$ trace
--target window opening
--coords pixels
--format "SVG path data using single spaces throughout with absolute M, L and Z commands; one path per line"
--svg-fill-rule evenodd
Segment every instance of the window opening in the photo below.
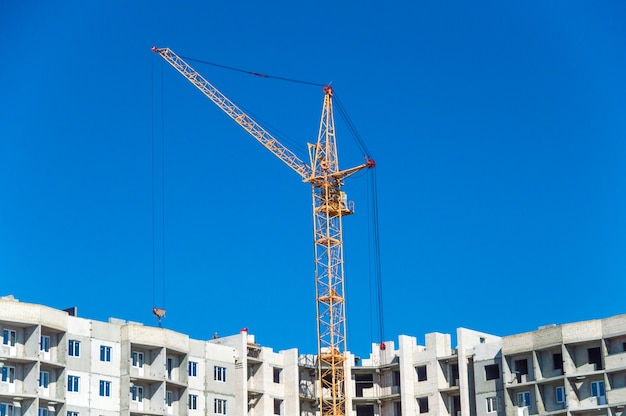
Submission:
M 563 360 L 562 353 L 555 353 L 552 355 L 553 359 L 553 370 L 558 371 L 556 370 L 561 370 L 562 372 L 563 366 Z
M 132 365 L 133 367 L 142 368 L 144 364 L 144 353 L 135 351 L 133 352 L 132 353 Z
M 111 360 L 111 347 L 109 346 L 100 346 L 100 361 L 105 362 L 110 362 Z
M 50 348 L 50 337 L 48 336 L 42 335 L 40 338 L 40 351 L 45 352 L 49 352 Z
M 79 378 L 78 376 L 68 375 L 68 384 L 67 386 L 68 392 L 78 392 L 79 390 Z
M 565 403 L 565 388 L 562 386 L 557 386 L 556 389 L 555 393 L 556 399 L 556 403 Z
M 1 380 L 3 383 L 7 383 L 12 384 L 15 382 L 16 371 L 15 367 L 9 366 L 3 366 L 1 372 Z
M 493 364 L 489 365 L 485 365 L 485 376 L 486 380 L 492 380 L 499 379 L 500 377 L 500 373 L 499 364 Z
M 103 397 L 110 397 L 110 391 L 111 383 L 110 381 L 100 380 L 99 383 L 99 395 Z
M 282 414 L 281 409 L 282 411 L 282 405 L 283 401 L 279 399 L 274 399 L 274 414 L 276 415 L 280 415 Z
M 226 407 L 227 403 L 226 400 L 222 399 L 214 399 L 214 413 L 220 415 L 226 415 Z
M 131 400 L 137 402 L 142 402 L 144 397 L 143 392 L 143 387 L 139 386 L 133 386 L 131 389 Z
M 530 392 L 528 391 L 524 391 L 526 392 L 521 392 L 517 393 L 517 403 L 518 407 L 530 407 Z
M 198 396 L 196 395 L 190 394 L 188 397 L 188 408 L 191 410 L 197 410 L 197 400 Z
M 0 403 L 0 416 L 14 416 L 14 407 L 12 404 L 4 403 Z
M 427 379 L 427 366 L 425 365 L 421 366 L 416 367 L 416 369 L 418 381 L 426 381 Z
M 226 382 L 226 368 L 224 367 L 215 366 L 214 369 L 214 379 L 215 381 Z
M 196 377 L 197 375 L 197 362 L 191 361 L 189 361 L 188 364 L 188 375 L 192 377 Z
M 172 358 L 167 358 L 167 362 L 166 366 L 167 370 L 167 375 L 168 379 L 172 379 L 173 360 Z
M 597 397 L 604 397 L 605 395 L 605 386 L 604 381 L 593 381 L 595 382 L 591 382 L 591 395 Z
M 40 371 L 39 378 L 39 387 L 46 388 L 48 388 L 49 384 L 49 373 L 46 371 Z
M 79 357 L 80 355 L 80 341 L 74 340 L 69 340 L 68 351 L 69 356 Z
M 282 369 L 277 367 L 274 367 L 273 370 L 273 382 L 279 384 L 277 383 L 281 383 L 281 377 Z
M 428 397 L 419 397 L 421 398 L 417 398 L 417 402 L 419 411 L 420 414 L 424 413 L 428 413 L 429 411 L 428 401 Z
M 14 330 L 4 329 L 3 332 L 3 345 L 7 345 L 13 347 L 15 346 L 16 342 L 16 331 Z

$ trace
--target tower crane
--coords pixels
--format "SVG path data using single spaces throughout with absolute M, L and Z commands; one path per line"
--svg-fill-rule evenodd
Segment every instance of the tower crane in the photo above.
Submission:
M 375 167 L 375 162 L 367 157 L 364 164 L 343 170 L 339 169 L 333 111 L 333 89 L 330 85 L 323 88 L 324 96 L 321 119 L 316 143 L 308 145 L 309 164 L 305 163 L 294 153 L 282 144 L 170 49 L 153 47 L 152 51 L 158 54 L 247 132 L 301 177 L 303 182 L 311 185 L 313 210 L 318 358 L 317 370 L 318 384 L 321 389 L 319 395 L 320 416 L 342 416 L 346 414 L 346 384 L 345 376 L 346 354 L 346 319 L 344 281 L 343 231 L 342 218 L 354 213 L 353 204 L 341 189 L 345 179 L 364 169 Z

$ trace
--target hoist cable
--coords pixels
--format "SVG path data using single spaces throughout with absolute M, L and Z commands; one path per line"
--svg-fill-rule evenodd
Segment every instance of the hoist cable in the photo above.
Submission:
M 151 170 L 152 182 L 151 186 L 152 200 L 152 282 L 153 286 L 152 295 L 152 300 L 153 310 L 160 309 L 165 307 L 165 205 L 165 154 L 164 143 L 165 139 L 164 126 L 164 79 L 163 62 L 160 66 L 161 71 L 160 75 L 161 79 L 160 83 L 161 103 L 160 109 L 161 121 L 160 125 L 161 133 L 160 165 L 161 171 L 161 228 L 161 278 L 159 282 L 157 276 L 157 203 L 157 185 L 158 179 L 157 170 L 158 156 L 157 151 L 156 112 L 157 100 L 155 90 L 156 82 L 154 59 L 151 70 L 152 92 L 151 90 L 152 108 L 151 161 Z M 157 288 L 160 282 L 161 290 L 160 299 L 157 299 Z M 157 301 L 160 301 L 161 305 L 157 309 Z
M 152 306 L 156 306 L 156 268 L 155 264 L 156 260 L 156 248 L 155 217 L 156 219 L 155 210 L 155 135 L 155 93 L 154 82 L 155 84 L 154 75 L 154 54 L 153 56 L 151 70 L 151 86 L 152 114 L 151 125 L 152 129 L 151 136 L 151 171 L 152 181 L 151 185 L 152 197 L 152 269 Z
M 165 257 L 165 142 L 165 128 L 164 124 L 165 116 L 165 107 L 164 103 L 165 99 L 164 89 L 163 62 L 161 62 L 161 91 L 162 95 L 161 104 L 161 110 L 162 114 L 161 123 L 161 186 L 162 225 L 162 309 L 166 308 L 165 302 L 166 286 L 165 284 L 166 280 Z
M 368 230 L 370 237 L 368 249 L 370 262 L 370 298 L 373 304 L 371 312 L 372 316 L 372 324 L 370 329 L 373 339 L 374 325 L 376 322 L 379 341 L 382 345 L 385 339 L 384 320 L 383 293 L 380 247 L 378 201 L 376 174 L 376 169 L 368 169 L 367 179 L 368 207 Z M 363 154 L 367 159 L 371 159 L 371 154 L 365 143 L 338 97 L 335 93 L 334 98 L 339 114 L 346 124 L 357 145 Z
M 368 232 L 370 236 L 368 248 L 370 284 L 370 298 L 373 305 L 371 312 L 371 338 L 374 339 L 374 332 L 377 332 L 378 340 L 381 344 L 385 341 L 384 318 L 383 295 L 382 274 L 380 257 L 380 245 L 378 213 L 378 203 L 376 173 L 375 169 L 369 169 L 367 177 L 368 217 Z
M 372 194 L 372 198 L 371 200 L 373 207 L 372 219 L 371 217 L 373 232 L 373 239 L 372 243 L 374 247 L 373 266 L 375 277 L 377 293 L 378 297 L 377 301 L 379 326 L 379 338 L 381 342 L 384 342 L 385 336 L 384 323 L 384 315 L 383 292 L 382 278 L 380 244 L 379 226 L 378 205 L 377 182 L 375 169 L 370 169 L 369 173 L 372 178 L 371 182 Z

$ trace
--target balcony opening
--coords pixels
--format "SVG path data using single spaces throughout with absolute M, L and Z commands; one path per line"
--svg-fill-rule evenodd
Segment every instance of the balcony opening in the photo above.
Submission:
M 593 348 L 589 348 L 588 351 L 588 363 L 590 364 L 594 364 L 594 369 L 597 370 L 601 370 L 603 369 L 602 364 L 602 360 L 600 347 L 595 347 Z
M 373 388 L 373 374 L 355 374 L 355 381 L 356 397 L 364 397 L 364 390 Z
M 525 382 L 526 382 L 528 373 L 528 360 L 526 359 L 523 359 L 519 360 L 515 360 L 514 363 L 514 370 L 516 374 L 517 381 L 518 383 Z

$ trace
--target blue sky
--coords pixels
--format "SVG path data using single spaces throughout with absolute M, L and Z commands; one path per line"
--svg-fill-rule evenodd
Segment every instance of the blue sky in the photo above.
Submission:
M 168 309 L 164 326 L 203 339 L 248 327 L 260 343 L 279 349 L 298 347 L 305 353 L 316 350 L 311 202 L 309 188 L 150 50 L 153 45 L 172 48 L 179 55 L 269 74 L 332 85 L 377 163 L 385 338 L 434 332 L 452 333 L 461 326 L 500 335 L 534 330 L 540 325 L 605 317 L 626 312 L 618 295 L 626 290 L 626 145 L 626 25 L 626 2 L 563 1 L 265 2 L 77 2 L 19 2 L 0 0 L 0 43 L 3 53 L 0 81 L 0 293 L 60 308 L 77 305 L 81 316 L 104 320 L 110 316 L 157 325 L 150 311 L 155 303 Z M 298 152 L 316 137 L 323 95 L 320 88 L 244 75 L 194 63 L 205 77 L 263 124 L 286 135 L 285 144 Z M 358 211 L 344 221 L 350 350 L 363 355 L 379 337 L 372 333 L 368 254 L 367 179 L 361 174 L 345 186 Z M 337 115 L 340 165 L 345 168 L 362 163 L 362 155 Z

